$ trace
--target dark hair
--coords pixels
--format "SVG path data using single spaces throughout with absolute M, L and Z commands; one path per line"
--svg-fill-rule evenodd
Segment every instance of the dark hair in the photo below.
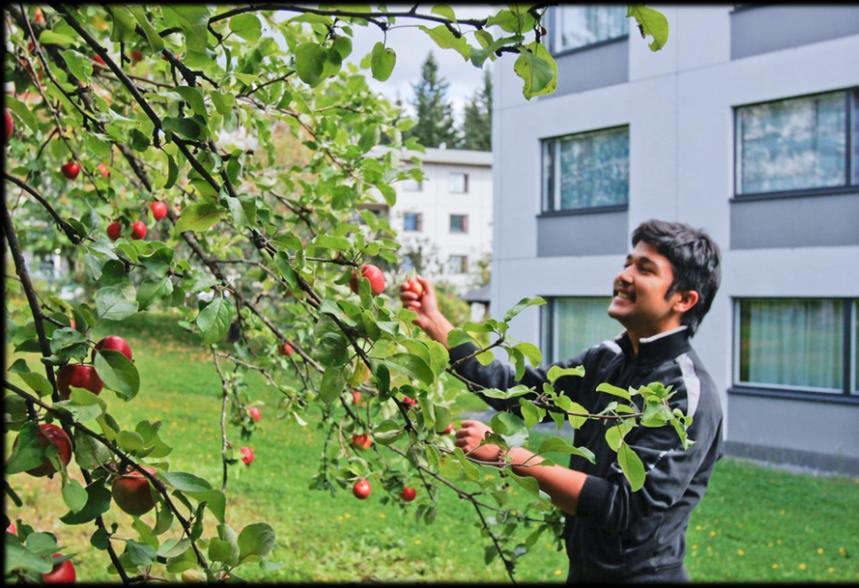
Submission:
M 681 319 L 682 324 L 687 325 L 690 335 L 694 334 L 710 307 L 720 283 L 720 253 L 718 245 L 702 230 L 692 228 L 688 224 L 651 219 L 640 224 L 633 232 L 631 241 L 633 248 L 640 240 L 652 246 L 671 262 L 673 273 L 673 281 L 666 294 L 666 298 L 676 292 L 683 290 L 696 290 L 699 295 L 699 302 L 686 312 Z

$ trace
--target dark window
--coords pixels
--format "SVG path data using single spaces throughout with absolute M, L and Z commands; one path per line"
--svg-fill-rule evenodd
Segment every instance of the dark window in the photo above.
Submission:
M 628 35 L 629 23 L 626 15 L 627 7 L 622 5 L 571 5 L 556 7 L 554 17 L 554 25 L 552 31 L 552 51 L 556 53 L 578 48 Z
M 468 215 L 456 214 L 450 214 L 450 233 L 468 233 Z
M 403 216 L 403 225 L 404 231 L 417 232 L 422 231 L 422 213 L 406 212 Z

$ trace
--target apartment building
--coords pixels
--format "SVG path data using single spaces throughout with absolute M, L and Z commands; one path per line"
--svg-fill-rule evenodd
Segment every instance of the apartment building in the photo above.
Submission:
M 408 152 L 408 157 L 415 156 L 420 157 L 425 178 L 421 181 L 410 180 L 396 184 L 397 202 L 388 212 L 391 225 L 397 231 L 407 272 L 413 265 L 423 266 L 421 272 L 434 280 L 444 280 L 455 286 L 462 295 L 467 290 L 480 260 L 491 253 L 492 237 L 492 153 L 467 150 L 427 148 L 425 153 Z
M 648 218 L 679 220 L 704 229 L 719 243 L 723 256 L 721 288 L 693 343 L 722 393 L 727 453 L 780 463 L 859 474 L 859 127 L 859 5 L 761 5 L 655 6 L 670 20 L 670 40 L 660 52 L 651 52 L 623 5 L 551 7 L 548 15 L 551 49 L 558 65 L 558 88 L 552 95 L 526 102 L 512 68 L 496 68 L 493 103 L 494 217 L 491 312 L 499 316 L 524 296 L 543 295 L 549 302 L 514 319 L 509 336 L 541 344 L 546 360 L 562 360 L 623 330 L 606 312 L 613 277 L 621 270 L 633 228 Z

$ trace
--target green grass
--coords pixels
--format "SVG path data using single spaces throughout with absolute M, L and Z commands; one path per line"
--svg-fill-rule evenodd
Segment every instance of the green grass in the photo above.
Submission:
M 307 489 L 316 470 L 324 436 L 311 425 L 319 414 L 311 414 L 307 429 L 275 419 L 276 394 L 264 386 L 261 378 L 250 378 L 253 395 L 265 401 L 264 416 L 252 440 L 257 459 L 250 467 L 232 467 L 228 493 L 228 521 L 236 530 L 251 522 L 266 521 L 276 529 L 278 541 L 270 559 L 285 564 L 280 571 L 264 573 L 254 566 L 239 569 L 242 576 L 252 581 L 507 581 L 501 562 L 483 563 L 485 540 L 481 537 L 472 506 L 441 488 L 438 517 L 432 525 L 414 522 L 415 502 L 405 507 L 380 504 L 380 488 L 365 502 L 356 501 L 347 488 L 335 495 Z M 726 458 L 717 465 L 707 494 L 693 515 L 688 532 L 687 566 L 694 581 L 859 581 L 859 480 L 841 477 L 823 478 L 766 469 Z M 170 458 L 173 470 L 193 472 L 216 483 L 220 480 L 219 409 L 220 382 L 206 353 L 172 322 L 144 316 L 109 331 L 130 338 L 142 382 L 140 394 L 131 404 L 111 410 L 125 425 L 145 417 L 163 420 L 162 438 L 176 449 Z M 59 494 L 59 480 L 35 479 L 21 473 L 10 480 L 26 504 L 20 510 L 7 501 L 10 516 L 56 534 L 69 553 L 74 551 L 79 580 L 100 581 L 116 579 L 107 572 L 107 555 L 88 546 L 93 525 L 67 527 L 54 521 L 66 511 Z M 522 581 L 564 581 L 567 569 L 566 558 L 545 535 L 520 563 L 517 576 Z M 129 516 L 111 511 L 105 519 L 121 523 L 120 536 L 134 538 Z M 103 394 L 112 406 L 119 402 L 111 392 Z M 32 368 L 38 365 L 35 356 L 26 354 Z M 231 431 L 233 443 L 240 444 L 237 431 Z M 107 334 L 103 326 L 95 336 Z

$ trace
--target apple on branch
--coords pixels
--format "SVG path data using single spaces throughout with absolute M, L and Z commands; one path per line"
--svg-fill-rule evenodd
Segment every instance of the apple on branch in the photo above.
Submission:
M 111 493 L 118 507 L 126 513 L 136 516 L 140 516 L 155 508 L 155 500 L 152 495 L 149 482 L 143 474 L 136 470 L 132 470 L 127 473 L 117 477 L 112 484 Z M 154 475 L 156 470 L 149 467 L 143 467 L 147 472 Z
M 76 579 L 76 572 L 71 560 L 67 559 L 54 565 L 53 569 L 49 572 L 41 575 L 45 584 L 63 584 L 74 583 Z M 60 558 L 64 556 L 60 553 L 54 553 L 53 558 Z
M 361 277 L 365 278 L 369 281 L 371 289 L 373 295 L 379 295 L 385 290 L 385 281 L 383 271 L 376 266 L 371 264 L 366 264 L 361 266 L 360 271 L 360 277 L 358 269 L 353 270 L 350 282 L 350 287 L 354 293 L 358 293 L 359 285 L 359 280 Z

